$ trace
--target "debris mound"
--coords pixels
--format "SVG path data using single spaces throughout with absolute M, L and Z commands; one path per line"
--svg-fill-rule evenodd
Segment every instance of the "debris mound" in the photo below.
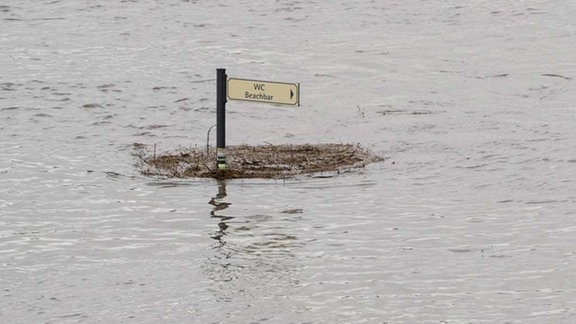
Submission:
M 311 175 L 329 173 L 339 173 L 365 167 L 367 164 L 384 160 L 384 158 L 376 155 L 357 144 L 304 144 L 300 145 L 266 145 L 252 146 L 246 145 L 230 146 L 226 148 L 226 157 L 227 169 L 221 170 L 216 167 L 216 151 L 213 147 L 202 149 L 198 148 L 184 149 L 174 152 L 156 155 L 155 151 L 152 155 L 143 153 L 139 155 L 141 161 L 138 166 L 142 174 L 150 176 L 156 176 L 172 178 L 204 178 L 227 179 L 252 178 L 277 179 L 283 179 L 303 174 Z M 141 144 L 134 144 L 138 148 L 142 148 Z

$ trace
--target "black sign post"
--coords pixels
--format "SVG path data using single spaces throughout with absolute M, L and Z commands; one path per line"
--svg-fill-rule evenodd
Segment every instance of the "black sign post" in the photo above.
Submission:
M 227 100 L 227 77 L 225 69 L 217 69 L 216 95 L 217 99 L 216 108 L 216 117 L 217 139 L 217 167 L 219 170 L 223 170 L 227 169 L 226 160 L 225 147 L 226 149 L 225 133 L 226 135 L 225 126 L 225 107 Z
M 216 90 L 216 117 L 217 139 L 217 170 L 226 170 L 228 167 L 226 163 L 225 116 L 225 106 L 228 99 L 287 105 L 300 106 L 300 83 L 273 82 L 232 78 L 227 80 L 226 70 L 222 68 L 217 69 Z

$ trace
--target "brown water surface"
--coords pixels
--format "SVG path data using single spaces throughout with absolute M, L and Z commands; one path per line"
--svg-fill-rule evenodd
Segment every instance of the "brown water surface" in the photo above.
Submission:
M 467 323 L 573 323 L 576 319 L 576 145 L 576 84 L 576 4 L 569 0 L 547 1 L 272 1 L 31 1 L 3 0 L 0 11 L 0 322 L 19 323 Z M 206 145 L 206 132 L 215 122 L 215 69 L 224 67 L 232 77 L 301 83 L 301 108 L 290 108 L 238 102 L 228 102 L 228 144 L 358 143 L 390 159 L 357 172 L 334 177 L 282 180 L 160 180 L 139 175 L 132 152 L 135 142 L 165 150 Z

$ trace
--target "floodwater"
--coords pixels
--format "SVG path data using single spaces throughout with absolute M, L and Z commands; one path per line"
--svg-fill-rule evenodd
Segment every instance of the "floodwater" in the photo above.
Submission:
M 0 323 L 576 323 L 576 4 L 572 0 L 476 1 L 442 0 L 329 1 L 167 0 L 133 1 L 31 1 L 3 0 L 0 4 Z M 301 177 L 285 181 L 249 180 L 230 181 L 153 179 L 139 175 L 133 154 L 135 142 L 162 151 L 206 144 L 206 132 L 215 122 L 215 68 L 226 68 L 230 77 L 301 83 L 301 108 L 234 102 L 227 103 L 227 144 L 358 143 L 388 158 L 361 171 L 332 177 Z

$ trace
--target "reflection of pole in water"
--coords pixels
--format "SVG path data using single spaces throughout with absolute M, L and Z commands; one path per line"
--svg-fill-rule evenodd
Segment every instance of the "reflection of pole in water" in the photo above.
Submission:
M 218 228 L 209 231 L 209 235 L 213 239 L 210 251 L 202 268 L 204 273 L 211 281 L 211 289 L 218 301 L 230 302 L 250 300 L 261 300 L 264 292 L 264 298 L 282 296 L 287 291 L 297 289 L 301 280 L 296 266 L 295 251 L 305 244 L 297 236 L 293 231 L 295 227 L 300 228 L 295 223 L 283 221 L 288 218 L 298 221 L 304 209 L 289 209 L 276 216 L 254 213 L 238 216 L 241 223 L 229 224 L 230 220 L 236 217 L 228 216 L 235 212 L 226 209 L 232 205 L 227 199 L 226 185 L 225 181 L 218 181 L 218 192 L 207 202 L 212 206 L 210 216 L 218 224 Z
M 234 218 L 229 216 L 218 215 L 217 213 L 226 209 L 232 204 L 222 201 L 227 195 L 226 188 L 226 182 L 222 180 L 218 180 L 218 191 L 217 195 L 210 200 L 209 204 L 215 206 L 210 213 L 210 217 L 214 218 L 218 218 L 221 220 L 218 224 L 219 230 L 212 238 L 221 242 L 223 236 L 226 235 L 226 230 L 228 226 L 225 221 Z

